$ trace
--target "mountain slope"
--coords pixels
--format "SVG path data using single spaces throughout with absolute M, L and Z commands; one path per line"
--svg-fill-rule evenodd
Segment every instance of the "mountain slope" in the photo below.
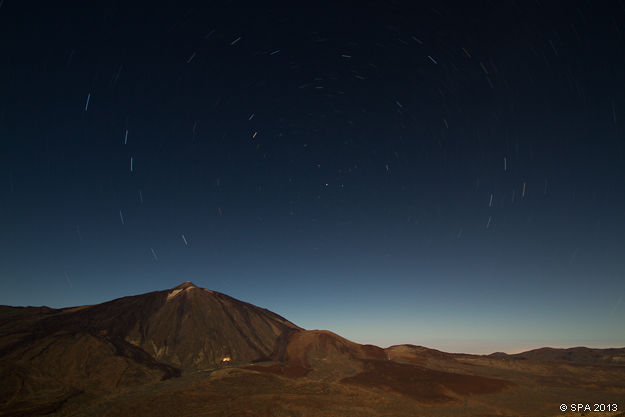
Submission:
M 28 335 L 6 349 L 13 350 L 18 346 L 57 334 L 75 334 L 84 332 L 112 344 L 125 356 L 141 355 L 135 348 L 139 348 L 157 361 L 175 367 L 199 369 L 213 366 L 220 363 L 226 355 L 236 362 L 248 362 L 268 357 L 274 351 L 277 340 L 282 334 L 299 328 L 285 319 L 269 311 L 235 299 L 223 294 L 199 288 L 188 282 L 168 290 L 121 298 L 97 305 L 49 312 L 34 323 Z M 13 328 L 13 335 L 21 330 Z
M 302 329 L 275 313 L 186 282 L 172 289 L 116 299 L 102 304 L 61 309 L 0 306 L 0 417 L 53 416 L 246 416 L 250 417 L 301 416 L 438 416 L 560 416 L 558 404 L 586 399 L 594 401 L 620 401 L 625 391 L 625 366 L 615 366 L 623 351 L 576 348 L 568 350 L 541 349 L 527 353 L 529 361 L 503 354 L 491 356 L 451 354 L 413 345 L 395 345 L 386 349 L 355 343 L 329 331 Z
M 625 366 L 625 348 L 597 349 L 582 347 L 578 347 L 563 349 L 545 347 L 511 355 L 506 355 L 506 357 L 518 359 L 537 361 L 564 362 L 591 365 L 621 365 Z
M 62 309 L 0 307 L 0 408 L 9 407 L 16 413 L 23 407 L 50 410 L 72 396 L 80 393 L 109 392 L 179 376 L 184 369 L 195 370 L 219 366 L 224 358 L 229 358 L 231 362 L 250 362 L 268 358 L 277 348 L 277 344 L 283 335 L 300 329 L 285 319 L 271 312 L 222 294 L 196 287 L 188 281 L 172 289 L 122 298 L 96 305 Z

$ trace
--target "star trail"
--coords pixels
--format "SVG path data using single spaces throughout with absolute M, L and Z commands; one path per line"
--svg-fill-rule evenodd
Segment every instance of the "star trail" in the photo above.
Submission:
M 327 328 L 359 342 L 381 344 L 412 343 L 452 351 L 514 351 L 542 346 L 623 346 L 625 254 L 625 7 L 622 2 L 438 2 L 370 1 L 351 6 L 338 3 L 287 6 L 229 1 L 136 5 L 118 1 L 69 8 L 56 3 L 31 5 L 10 0 L 0 2 L 1 63 L 0 68 L 0 279 L 3 287 L 0 304 L 66 306 L 98 303 L 112 298 L 169 288 L 187 280 L 273 310 L 305 328 Z

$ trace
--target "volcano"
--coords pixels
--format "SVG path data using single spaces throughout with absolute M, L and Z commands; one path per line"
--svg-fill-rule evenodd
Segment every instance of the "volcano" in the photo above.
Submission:
M 217 292 L 198 287 L 189 281 L 170 289 L 126 297 L 95 305 L 58 309 L 43 307 L 0 307 L 0 416 L 70 415 L 75 416 L 185 416 L 208 415 L 276 416 L 489 415 L 560 415 L 548 406 L 590 395 L 594 401 L 624 399 L 625 377 L 622 349 L 561 351 L 552 349 L 534 351 L 516 355 L 497 354 L 488 356 L 452 354 L 412 345 L 399 345 L 386 348 L 355 343 L 329 331 L 303 329 L 275 313 Z M 521 395 L 525 401 L 511 401 Z

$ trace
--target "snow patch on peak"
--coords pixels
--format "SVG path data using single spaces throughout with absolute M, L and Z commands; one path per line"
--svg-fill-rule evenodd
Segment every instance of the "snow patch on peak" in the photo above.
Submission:
M 198 288 L 197 287 L 197 286 L 190 281 L 186 281 L 173 288 L 174 290 L 177 289 Z
M 169 300 L 181 293 L 184 292 L 194 289 L 198 289 L 199 288 L 189 282 L 181 284 L 177 287 L 176 287 L 168 294 L 167 299 L 168 300 Z M 188 283 L 192 285 L 184 285 Z
M 174 290 L 168 294 L 167 299 L 168 300 L 169 300 L 174 297 L 183 290 L 181 289 L 176 289 Z

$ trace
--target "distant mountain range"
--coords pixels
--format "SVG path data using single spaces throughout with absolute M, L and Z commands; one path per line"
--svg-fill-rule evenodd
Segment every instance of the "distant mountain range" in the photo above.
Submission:
M 0 416 L 66 415 L 71 416 L 162 415 L 331 416 L 384 415 L 519 415 L 562 415 L 557 409 L 543 403 L 528 407 L 534 401 L 548 401 L 551 392 L 557 406 L 570 396 L 572 402 L 579 387 L 587 387 L 590 392 L 613 393 L 606 401 L 620 400 L 625 409 L 625 349 L 539 349 L 513 355 L 498 353 L 486 356 L 447 353 L 412 345 L 400 345 L 387 348 L 357 344 L 328 331 L 305 330 L 272 312 L 186 282 L 171 289 L 117 299 L 102 304 L 61 309 L 0 306 Z M 514 394 L 530 396 L 526 402 L 517 406 L 505 400 Z
M 594 349 L 585 347 L 576 347 L 564 349 L 560 349 L 544 347 L 516 354 L 508 354 L 497 352 L 489 356 L 510 359 L 557 362 L 564 362 L 580 364 L 597 365 L 621 365 L 625 366 L 625 348 Z

